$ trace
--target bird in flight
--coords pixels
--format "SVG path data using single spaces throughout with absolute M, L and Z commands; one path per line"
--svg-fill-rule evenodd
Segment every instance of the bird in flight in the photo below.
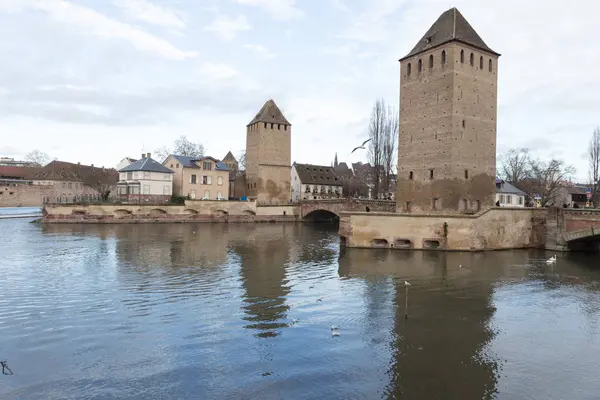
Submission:
M 364 147 L 366 143 L 367 143 L 372 139 L 370 138 L 366 140 L 361 144 L 362 145 L 355 148 L 350 152 L 353 153 L 357 150 L 360 149 L 365 149 L 365 147 Z

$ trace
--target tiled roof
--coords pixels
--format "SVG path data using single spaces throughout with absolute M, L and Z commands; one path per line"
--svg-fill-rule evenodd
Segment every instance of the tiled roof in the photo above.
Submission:
M 294 166 L 302 184 L 313 184 L 328 185 L 341 186 L 342 184 L 341 178 L 337 175 L 333 167 L 305 164 L 294 163 Z
M 248 125 L 252 125 L 258 122 L 262 122 L 271 123 L 281 124 L 290 126 L 291 125 L 287 119 L 286 119 L 281 111 L 272 99 L 271 99 L 266 102 L 258 113 L 254 118 Z
M 452 8 L 442 13 L 439 17 L 416 45 L 402 60 L 413 56 L 417 54 L 451 41 L 459 41 L 470 45 L 474 47 L 493 54 L 500 55 L 489 48 L 460 12 L 456 8 Z
M 134 162 L 123 168 L 119 172 L 145 171 L 151 172 L 168 173 L 174 173 L 173 171 L 149 157 L 146 157 Z
M 0 166 L 0 178 L 7 179 L 32 179 L 35 173 L 41 170 L 43 168 L 37 167 L 31 167 L 9 166 Z
M 200 161 L 207 159 L 209 159 L 216 162 L 216 170 L 230 171 L 226 164 L 212 157 L 208 156 L 197 157 L 185 156 L 175 155 L 171 154 L 173 155 L 169 155 L 177 160 L 181 163 L 182 167 L 189 168 L 201 168 L 195 162 Z
M 104 168 L 84 165 L 60 161 L 53 161 L 25 178 L 35 180 L 47 180 L 70 181 L 80 181 L 84 183 L 89 182 L 99 182 L 107 184 L 112 184 L 118 182 L 118 174 L 115 168 Z

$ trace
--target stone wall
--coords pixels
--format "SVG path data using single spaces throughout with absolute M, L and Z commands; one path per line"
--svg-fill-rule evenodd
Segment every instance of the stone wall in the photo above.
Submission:
M 323 199 L 321 200 L 311 200 L 301 201 L 301 214 L 303 218 L 312 212 L 322 210 L 329 211 L 339 216 L 342 212 L 359 211 L 366 211 L 367 206 L 371 212 L 393 212 L 396 207 L 396 203 L 392 201 L 371 200 L 351 199 L 341 199 L 329 200 Z
M 340 233 L 343 243 L 348 247 L 378 247 L 408 249 L 428 249 L 472 251 L 537 247 L 545 247 L 544 236 L 540 232 L 546 210 L 517 208 L 494 208 L 472 216 L 463 216 L 450 213 L 445 215 L 433 214 L 355 213 L 342 213 L 340 224 Z
M 4 182 L 0 184 L 0 207 L 38 207 L 42 205 L 45 197 L 48 198 L 53 197 L 54 193 L 54 186 L 48 185 L 35 185 L 23 183 L 10 183 Z

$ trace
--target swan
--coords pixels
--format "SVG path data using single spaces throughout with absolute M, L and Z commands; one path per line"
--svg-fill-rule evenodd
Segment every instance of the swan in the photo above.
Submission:
M 547 264 L 551 264 L 556 262 L 556 255 L 555 255 L 547 260 L 546 261 Z

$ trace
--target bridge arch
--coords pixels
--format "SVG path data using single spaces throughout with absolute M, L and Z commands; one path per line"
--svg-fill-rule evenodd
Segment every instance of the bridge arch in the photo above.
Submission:
M 304 215 L 303 219 L 308 221 L 323 222 L 335 222 L 339 221 L 339 215 L 333 211 L 324 208 L 320 208 L 309 212 Z

